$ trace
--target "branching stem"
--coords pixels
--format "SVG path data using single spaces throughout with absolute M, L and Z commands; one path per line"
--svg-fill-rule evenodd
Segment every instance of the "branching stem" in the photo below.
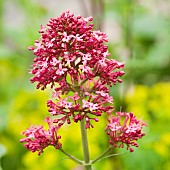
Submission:
M 77 163 L 81 165 L 83 165 L 83 161 L 80 160 L 66 152 L 61 148 L 59 150 L 64 154 L 66 155 L 72 160 Z

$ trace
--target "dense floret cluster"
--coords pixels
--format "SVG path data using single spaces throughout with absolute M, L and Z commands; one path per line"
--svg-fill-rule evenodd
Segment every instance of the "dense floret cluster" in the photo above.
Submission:
M 27 137 L 22 139 L 21 138 L 20 142 L 25 142 L 27 143 L 23 145 L 27 148 L 27 149 L 33 152 L 39 151 L 38 152 L 39 156 L 43 151 L 44 149 L 50 145 L 55 147 L 57 149 L 61 148 L 62 144 L 59 141 L 59 139 L 62 137 L 59 135 L 57 135 L 58 127 L 54 125 L 53 124 L 52 120 L 50 118 L 46 118 L 46 120 L 44 120 L 48 123 L 49 129 L 47 130 L 46 131 L 42 125 L 38 126 L 32 126 L 22 133 Z
M 133 146 L 138 147 L 137 140 L 145 135 L 142 131 L 143 126 L 147 126 L 146 125 L 142 120 L 138 120 L 134 115 L 134 114 L 130 112 L 131 113 L 122 112 L 118 112 L 117 111 L 116 116 L 111 116 L 108 121 L 109 121 L 109 124 L 108 124 L 106 129 L 107 133 L 110 137 L 110 144 L 114 146 L 115 147 L 124 147 L 124 144 L 127 145 L 127 149 L 131 150 L 129 151 L 132 152 L 135 150 L 131 147 Z

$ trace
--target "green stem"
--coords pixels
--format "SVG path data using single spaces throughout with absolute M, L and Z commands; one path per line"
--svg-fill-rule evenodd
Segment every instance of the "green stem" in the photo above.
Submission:
M 92 170 L 91 162 L 90 161 L 89 150 L 88 145 L 87 132 L 85 126 L 85 120 L 83 119 L 80 123 L 81 132 L 82 142 L 83 151 L 84 157 L 84 164 L 85 170 Z
M 93 164 L 96 163 L 96 162 L 104 159 L 109 158 L 114 156 L 119 156 L 119 155 L 122 155 L 126 153 L 119 153 L 119 154 L 109 154 L 108 156 L 105 156 L 108 153 L 113 149 L 113 146 L 109 146 L 107 149 L 107 150 L 105 150 L 100 156 L 97 157 L 95 160 L 91 161 L 91 164 Z M 105 157 L 104 156 L 105 156 Z
M 93 164 L 99 160 L 109 152 L 111 151 L 112 147 L 109 146 L 107 149 L 108 150 L 106 150 L 99 156 L 94 160 L 91 162 Z
M 81 81 L 79 85 L 81 86 L 89 79 L 88 78 L 84 79 L 82 82 Z
M 82 161 L 71 155 L 66 152 L 61 148 L 59 150 L 64 154 L 66 155 L 72 160 L 77 163 L 81 165 L 83 165 L 83 161 Z

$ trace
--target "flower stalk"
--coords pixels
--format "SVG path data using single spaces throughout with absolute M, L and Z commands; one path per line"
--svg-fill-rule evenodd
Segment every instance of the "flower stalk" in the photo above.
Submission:
M 64 154 L 66 155 L 72 160 L 78 164 L 83 165 L 83 161 L 82 161 L 78 159 L 72 155 L 71 155 L 63 150 L 62 148 L 58 149 Z
M 85 127 L 85 120 L 83 119 L 80 123 L 81 135 L 82 141 L 82 145 L 84 157 L 84 164 L 85 170 L 91 170 L 91 165 L 90 160 L 89 149 L 88 144 L 87 131 Z
M 101 159 L 108 153 L 112 150 L 113 147 L 111 146 L 109 146 L 105 151 L 94 160 L 91 162 L 93 164 Z

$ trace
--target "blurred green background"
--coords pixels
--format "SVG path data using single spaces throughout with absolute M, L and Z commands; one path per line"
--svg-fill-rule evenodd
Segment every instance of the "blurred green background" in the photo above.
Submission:
M 115 157 L 100 161 L 94 166 L 94 170 L 169 170 L 170 168 L 170 62 L 170 1 L 166 0 L 150 0 L 146 1 L 140 0 L 51 0 L 0 0 L 0 161 L 3 170 L 80 170 L 82 169 L 58 151 L 51 147 L 47 148 L 43 154 L 39 156 L 35 153 L 28 152 L 19 141 L 22 136 L 20 133 L 32 124 L 43 124 L 43 120 L 48 114 L 46 106 L 46 102 L 49 97 L 48 91 L 36 90 L 35 86 L 29 82 L 30 75 L 28 73 L 34 57 L 32 53 L 27 50 L 27 47 L 33 45 L 35 39 L 39 38 L 38 31 L 41 25 L 45 25 L 50 17 L 57 17 L 64 11 L 68 9 L 76 15 L 80 14 L 85 17 L 91 15 L 95 18 L 95 28 L 106 32 L 109 38 L 109 50 L 113 57 L 126 63 L 125 71 L 126 73 L 123 79 L 123 83 L 111 88 L 111 93 L 114 97 L 116 111 L 123 105 L 123 110 L 134 112 L 140 118 L 146 121 L 149 126 L 144 130 L 147 134 L 143 139 L 139 141 L 139 148 L 135 149 L 135 153 L 127 153 L 121 156 Z M 65 126 L 60 133 L 62 137 L 63 149 L 82 159 L 82 154 L 79 130 L 79 124 L 69 126 Z M 107 148 L 108 140 L 104 131 L 105 125 L 105 119 L 101 118 L 100 122 L 95 124 L 95 128 L 89 131 L 89 138 L 91 158 L 94 159 Z M 125 152 L 122 149 L 118 149 L 113 152 L 120 153 Z

